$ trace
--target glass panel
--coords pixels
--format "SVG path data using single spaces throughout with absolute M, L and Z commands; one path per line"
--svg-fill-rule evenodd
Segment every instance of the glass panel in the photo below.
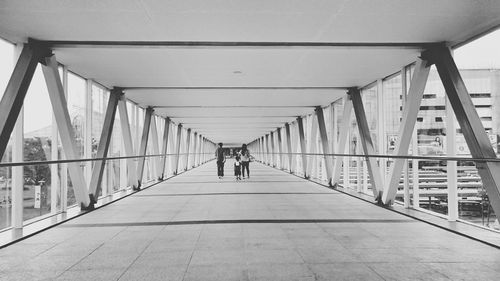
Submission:
M 24 101 L 24 161 L 44 161 L 51 160 L 52 137 L 52 118 L 53 114 L 52 107 L 43 75 L 40 67 L 38 65 Z M 23 174 L 24 176 L 24 211 L 23 213 L 24 221 L 50 212 L 51 204 L 51 192 L 57 192 L 58 187 L 52 185 L 50 165 L 46 164 L 24 166 Z
M 495 31 L 459 48 L 454 51 L 454 56 L 461 75 L 465 83 L 470 96 L 483 125 L 485 132 L 488 136 L 493 149 L 499 157 L 500 123 L 500 57 L 497 50 L 500 45 L 500 31 Z M 457 163 L 458 167 L 458 204 L 459 218 L 470 222 L 500 230 L 500 225 L 491 207 L 490 201 L 474 163 L 469 161 L 462 161 Z M 471 157 L 470 152 L 462 132 L 457 124 L 456 145 L 457 156 L 464 157 Z
M 74 74 L 68 72 L 68 108 L 69 114 L 75 135 L 75 141 L 77 148 L 78 157 L 83 158 L 84 154 L 85 125 L 86 84 L 85 80 Z M 74 205 L 76 201 L 70 177 L 68 175 L 68 197 L 67 202 L 68 206 Z M 82 173 L 84 164 L 82 163 Z
M 393 154 L 395 149 L 396 143 L 398 140 L 398 135 L 401 122 L 403 107 L 402 85 L 401 80 L 401 74 L 396 75 L 388 78 L 383 81 L 384 105 L 384 136 L 386 145 L 384 149 L 384 154 Z M 396 196 L 396 200 L 402 201 L 403 197 L 403 173 L 398 191 L 398 196 Z M 388 159 L 386 176 L 389 174 L 389 168 L 392 168 L 393 159 Z

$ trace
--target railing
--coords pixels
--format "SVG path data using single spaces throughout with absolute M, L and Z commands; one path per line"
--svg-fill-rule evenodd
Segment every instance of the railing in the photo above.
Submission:
M 383 183 L 382 190 L 387 188 L 394 158 L 407 160 L 400 177 L 394 202 L 406 207 L 428 212 L 441 217 L 452 218 L 497 230 L 500 230 L 500 226 L 491 206 L 490 201 L 476 167 L 476 163 L 500 162 L 500 159 L 440 156 L 386 155 L 368 155 L 337 153 L 330 154 L 314 153 L 253 153 L 255 157 L 261 162 L 323 184 L 327 185 L 329 180 L 327 175 L 325 158 L 330 157 L 335 164 L 337 159 L 341 159 L 339 172 L 337 186 L 366 196 L 370 196 L 375 200 L 366 159 L 375 158 L 378 165 L 375 170 L 382 175 Z M 305 175 L 301 157 L 306 157 L 308 166 Z M 450 167 L 456 167 L 456 173 L 447 170 L 450 163 L 455 163 Z M 454 207 L 449 200 L 450 196 L 457 199 Z M 290 167 L 289 156 L 292 156 L 292 167 Z M 335 166 L 331 174 L 335 178 Z M 451 182 L 448 181 L 452 175 Z
M 105 168 L 101 184 L 102 188 L 98 195 L 98 202 L 111 201 L 131 192 L 131 187 L 128 176 L 126 161 L 145 159 L 143 178 L 140 179 L 142 187 L 146 187 L 159 181 L 162 174 L 167 178 L 204 163 L 213 159 L 213 153 L 177 153 L 172 154 L 155 154 L 131 156 L 122 156 L 99 158 L 16 162 L 0 163 L 0 232 L 10 229 L 13 225 L 12 212 L 17 208 L 12 204 L 22 204 L 22 224 L 26 225 L 47 217 L 64 213 L 69 209 L 77 206 L 74 190 L 69 176 L 66 171 L 68 163 L 80 163 L 84 174 L 84 166 L 91 165 L 98 161 L 105 161 Z M 22 168 L 23 178 L 23 183 L 18 183 L 13 186 L 12 170 Z M 23 190 L 22 200 L 13 202 L 13 192 L 17 186 L 22 186 Z M 166 161 L 165 170 L 161 171 L 162 161 Z M 87 186 L 91 179 L 86 176 Z M 179 157 L 179 164 L 177 168 L 177 157 Z

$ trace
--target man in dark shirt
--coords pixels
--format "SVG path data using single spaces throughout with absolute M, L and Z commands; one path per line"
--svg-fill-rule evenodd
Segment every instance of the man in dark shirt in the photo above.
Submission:
M 223 143 L 218 143 L 219 147 L 216 149 L 215 154 L 215 155 L 217 159 L 217 171 L 219 179 L 223 178 L 224 174 L 224 164 L 226 160 L 225 157 L 224 149 L 221 147 L 223 147 Z

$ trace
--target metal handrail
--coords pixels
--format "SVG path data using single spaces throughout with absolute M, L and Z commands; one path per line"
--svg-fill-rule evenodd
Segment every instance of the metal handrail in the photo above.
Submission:
M 328 154 L 318 153 L 293 153 L 283 152 L 281 153 L 264 153 L 262 154 L 279 155 L 286 155 L 290 154 L 295 155 L 318 156 L 327 156 L 336 157 L 334 156 L 343 157 L 349 157 L 372 158 L 388 158 L 401 159 L 424 160 L 428 160 L 451 161 L 463 161 L 486 162 L 500 162 L 500 158 L 478 158 L 466 157 L 444 156 L 425 156 L 403 155 L 395 155 L 373 154 L 352 154 L 332 153 Z M 256 155 L 256 153 L 253 154 Z
M 7 167 L 24 166 L 32 165 L 55 164 L 71 163 L 80 162 L 104 161 L 110 160 L 131 159 L 141 158 L 154 157 L 160 157 L 188 155 L 194 155 L 192 154 L 198 155 L 211 154 L 213 153 L 181 153 L 177 154 L 152 154 L 148 155 L 128 156 L 109 157 L 97 158 L 93 158 L 71 159 L 57 160 L 35 161 L 14 162 L 6 163 L 0 163 L 0 167 Z
M 415 160 L 426 160 L 449 161 L 463 161 L 486 162 L 500 162 L 500 158 L 481 158 L 446 156 L 424 156 L 402 155 L 365 154 L 355 154 L 333 153 L 328 154 L 318 153 L 293 153 L 284 152 L 280 153 L 263 153 L 269 155 L 301 155 L 312 156 L 335 157 L 349 157 L 372 158 L 402 159 Z M 106 161 L 110 160 L 131 159 L 154 157 L 160 157 L 188 155 L 212 155 L 212 153 L 181 153 L 179 154 L 155 154 L 131 156 L 106 157 L 100 158 L 91 158 L 73 159 L 57 160 L 35 161 L 12 162 L 8 163 L 0 163 L 0 167 L 11 167 L 32 165 L 72 163 L 79 162 Z M 260 154 L 254 152 L 254 156 Z

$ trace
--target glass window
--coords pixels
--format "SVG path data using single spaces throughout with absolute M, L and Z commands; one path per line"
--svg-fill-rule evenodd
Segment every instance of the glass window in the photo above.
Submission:
M 85 124 L 86 88 L 86 81 L 82 78 L 72 73 L 68 73 L 68 96 L 67 101 L 69 114 L 75 136 L 75 141 L 78 153 L 77 157 L 82 158 L 84 157 Z M 68 177 L 68 195 L 67 202 L 68 206 L 74 205 L 76 201 L 70 177 Z M 82 162 L 82 173 L 84 166 Z
M 24 101 L 24 161 L 44 161 L 51 160 L 51 153 L 53 136 L 52 133 L 52 120 L 53 112 L 43 74 L 40 65 L 36 70 Z M 51 208 L 51 192 L 58 192 L 58 187 L 52 186 L 51 173 L 51 167 L 47 164 L 24 166 L 24 211 L 23 213 L 24 221 L 50 212 Z M 53 207 L 56 207 L 54 202 Z

